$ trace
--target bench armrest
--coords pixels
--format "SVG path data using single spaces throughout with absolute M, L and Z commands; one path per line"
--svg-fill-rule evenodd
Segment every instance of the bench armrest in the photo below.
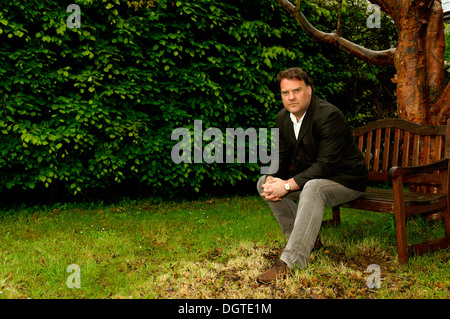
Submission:
M 449 157 L 441 160 L 428 164 L 418 166 L 400 167 L 395 166 L 390 169 L 388 173 L 389 178 L 394 179 L 399 177 L 403 177 L 409 175 L 432 173 L 436 171 L 449 170 Z

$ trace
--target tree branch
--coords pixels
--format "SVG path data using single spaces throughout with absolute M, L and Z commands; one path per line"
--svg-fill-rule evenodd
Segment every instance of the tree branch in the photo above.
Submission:
M 390 16 L 392 16 L 396 11 L 398 5 L 398 1 L 394 0 L 369 0 L 371 3 L 379 6 L 381 10 Z
M 391 49 L 380 51 L 374 51 L 363 47 L 349 41 L 335 33 L 326 33 L 319 30 L 310 24 L 299 8 L 298 9 L 291 3 L 287 0 L 277 0 L 282 7 L 291 14 L 309 36 L 316 40 L 334 45 L 346 51 L 364 61 L 379 66 L 392 65 L 394 62 L 395 49 Z
M 340 34 L 341 24 L 342 12 L 343 0 L 340 0 L 339 3 L 338 17 L 336 33 L 339 37 L 341 33 Z

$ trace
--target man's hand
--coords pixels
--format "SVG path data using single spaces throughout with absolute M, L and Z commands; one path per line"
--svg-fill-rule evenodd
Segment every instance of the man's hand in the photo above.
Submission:
M 287 182 L 279 178 L 275 178 L 269 175 L 266 179 L 265 184 L 262 185 L 263 191 L 264 192 L 260 195 L 267 201 L 280 201 L 282 197 L 283 197 L 289 192 L 284 189 L 284 184 L 288 183 Z

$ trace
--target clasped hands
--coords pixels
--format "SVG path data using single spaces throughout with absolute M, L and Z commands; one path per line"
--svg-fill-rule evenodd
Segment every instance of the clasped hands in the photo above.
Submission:
M 262 186 L 263 191 L 260 195 L 267 201 L 280 201 L 288 192 L 284 187 L 285 184 L 288 183 L 291 185 L 291 190 L 295 190 L 299 188 L 298 187 L 292 178 L 288 181 L 278 178 L 270 176 L 267 176 L 265 182 Z

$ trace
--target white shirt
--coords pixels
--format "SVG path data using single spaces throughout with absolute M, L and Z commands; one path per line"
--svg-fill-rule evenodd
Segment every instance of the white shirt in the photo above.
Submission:
M 293 122 L 293 126 L 295 134 L 296 139 L 298 139 L 299 132 L 301 127 L 304 116 L 304 114 L 301 119 L 297 121 L 297 120 L 294 114 L 290 113 L 290 117 L 292 122 Z M 305 113 L 306 115 L 306 112 Z

